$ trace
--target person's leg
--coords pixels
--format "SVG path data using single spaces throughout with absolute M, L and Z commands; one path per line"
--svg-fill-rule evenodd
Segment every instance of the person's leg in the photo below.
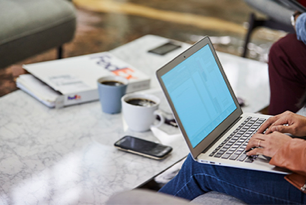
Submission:
M 215 191 L 227 194 L 235 197 L 249 204 L 257 204 L 255 203 L 266 204 L 299 203 L 306 203 L 306 195 L 304 194 L 284 179 L 284 175 L 272 173 L 249 170 L 215 165 L 202 164 L 194 161 L 190 155 L 189 155 L 177 176 L 163 187 L 161 188 L 160 192 L 172 195 L 191 200 L 198 196 L 210 191 Z
M 289 34 L 275 43 L 274 43 L 270 50 L 268 66 L 269 66 L 269 75 L 271 96 L 270 99 L 269 114 L 274 115 L 279 114 L 287 110 L 293 111 L 294 112 L 298 111 L 299 108 L 297 104 L 305 91 L 306 85 L 306 45 L 302 42 L 297 40 L 296 34 Z

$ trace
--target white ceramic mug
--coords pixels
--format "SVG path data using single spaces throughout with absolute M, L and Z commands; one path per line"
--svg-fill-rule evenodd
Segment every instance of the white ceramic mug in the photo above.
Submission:
M 122 105 L 122 111 L 123 117 L 130 130 L 141 132 L 148 131 L 152 125 L 153 126 L 158 127 L 163 124 L 165 120 L 163 115 L 162 114 L 158 109 L 160 103 L 160 99 L 157 97 L 153 95 L 148 94 L 132 93 L 133 94 L 128 94 L 124 95 L 121 99 Z M 132 104 L 128 101 L 135 99 L 143 99 L 148 100 L 154 102 L 149 106 L 143 106 Z M 154 122 L 156 118 L 156 115 L 158 115 L 160 119 L 159 123 L 155 125 Z

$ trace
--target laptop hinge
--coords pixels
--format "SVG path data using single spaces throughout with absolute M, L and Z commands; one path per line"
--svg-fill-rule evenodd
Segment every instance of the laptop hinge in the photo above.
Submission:
M 241 116 L 235 120 L 228 128 L 219 135 L 219 137 L 217 137 L 205 150 L 201 153 L 206 153 L 210 148 L 216 144 L 219 140 L 220 139 L 235 125 L 236 125 L 237 122 L 243 118 Z

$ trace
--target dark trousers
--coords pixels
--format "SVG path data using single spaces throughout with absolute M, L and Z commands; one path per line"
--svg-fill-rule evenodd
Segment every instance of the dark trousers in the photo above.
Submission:
M 302 42 L 297 40 L 296 34 L 289 34 L 277 41 L 271 48 L 269 55 L 269 60 L 268 64 L 269 68 L 269 74 L 271 97 L 270 99 L 269 114 L 274 115 L 279 114 L 287 110 L 294 112 L 298 111 L 301 108 L 297 105 L 306 90 L 306 45 Z
M 192 159 L 191 155 L 189 155 L 183 165 L 178 175 L 163 187 L 160 192 L 191 200 L 198 196 L 210 191 L 215 191 L 227 194 L 235 197 L 249 204 L 305 204 L 306 196 L 302 191 L 292 185 L 284 179 L 284 175 L 280 174 L 256 171 L 215 165 L 203 164 L 197 162 Z

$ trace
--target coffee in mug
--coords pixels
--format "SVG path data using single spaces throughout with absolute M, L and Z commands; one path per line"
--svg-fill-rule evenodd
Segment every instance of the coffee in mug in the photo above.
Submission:
M 153 101 L 148 99 L 138 98 L 135 98 L 127 100 L 127 103 L 137 106 L 150 107 L 155 105 L 157 103 Z
M 113 81 L 107 80 L 109 81 L 102 81 L 101 84 L 112 86 L 121 86 L 125 84 L 122 82 L 117 81 Z

